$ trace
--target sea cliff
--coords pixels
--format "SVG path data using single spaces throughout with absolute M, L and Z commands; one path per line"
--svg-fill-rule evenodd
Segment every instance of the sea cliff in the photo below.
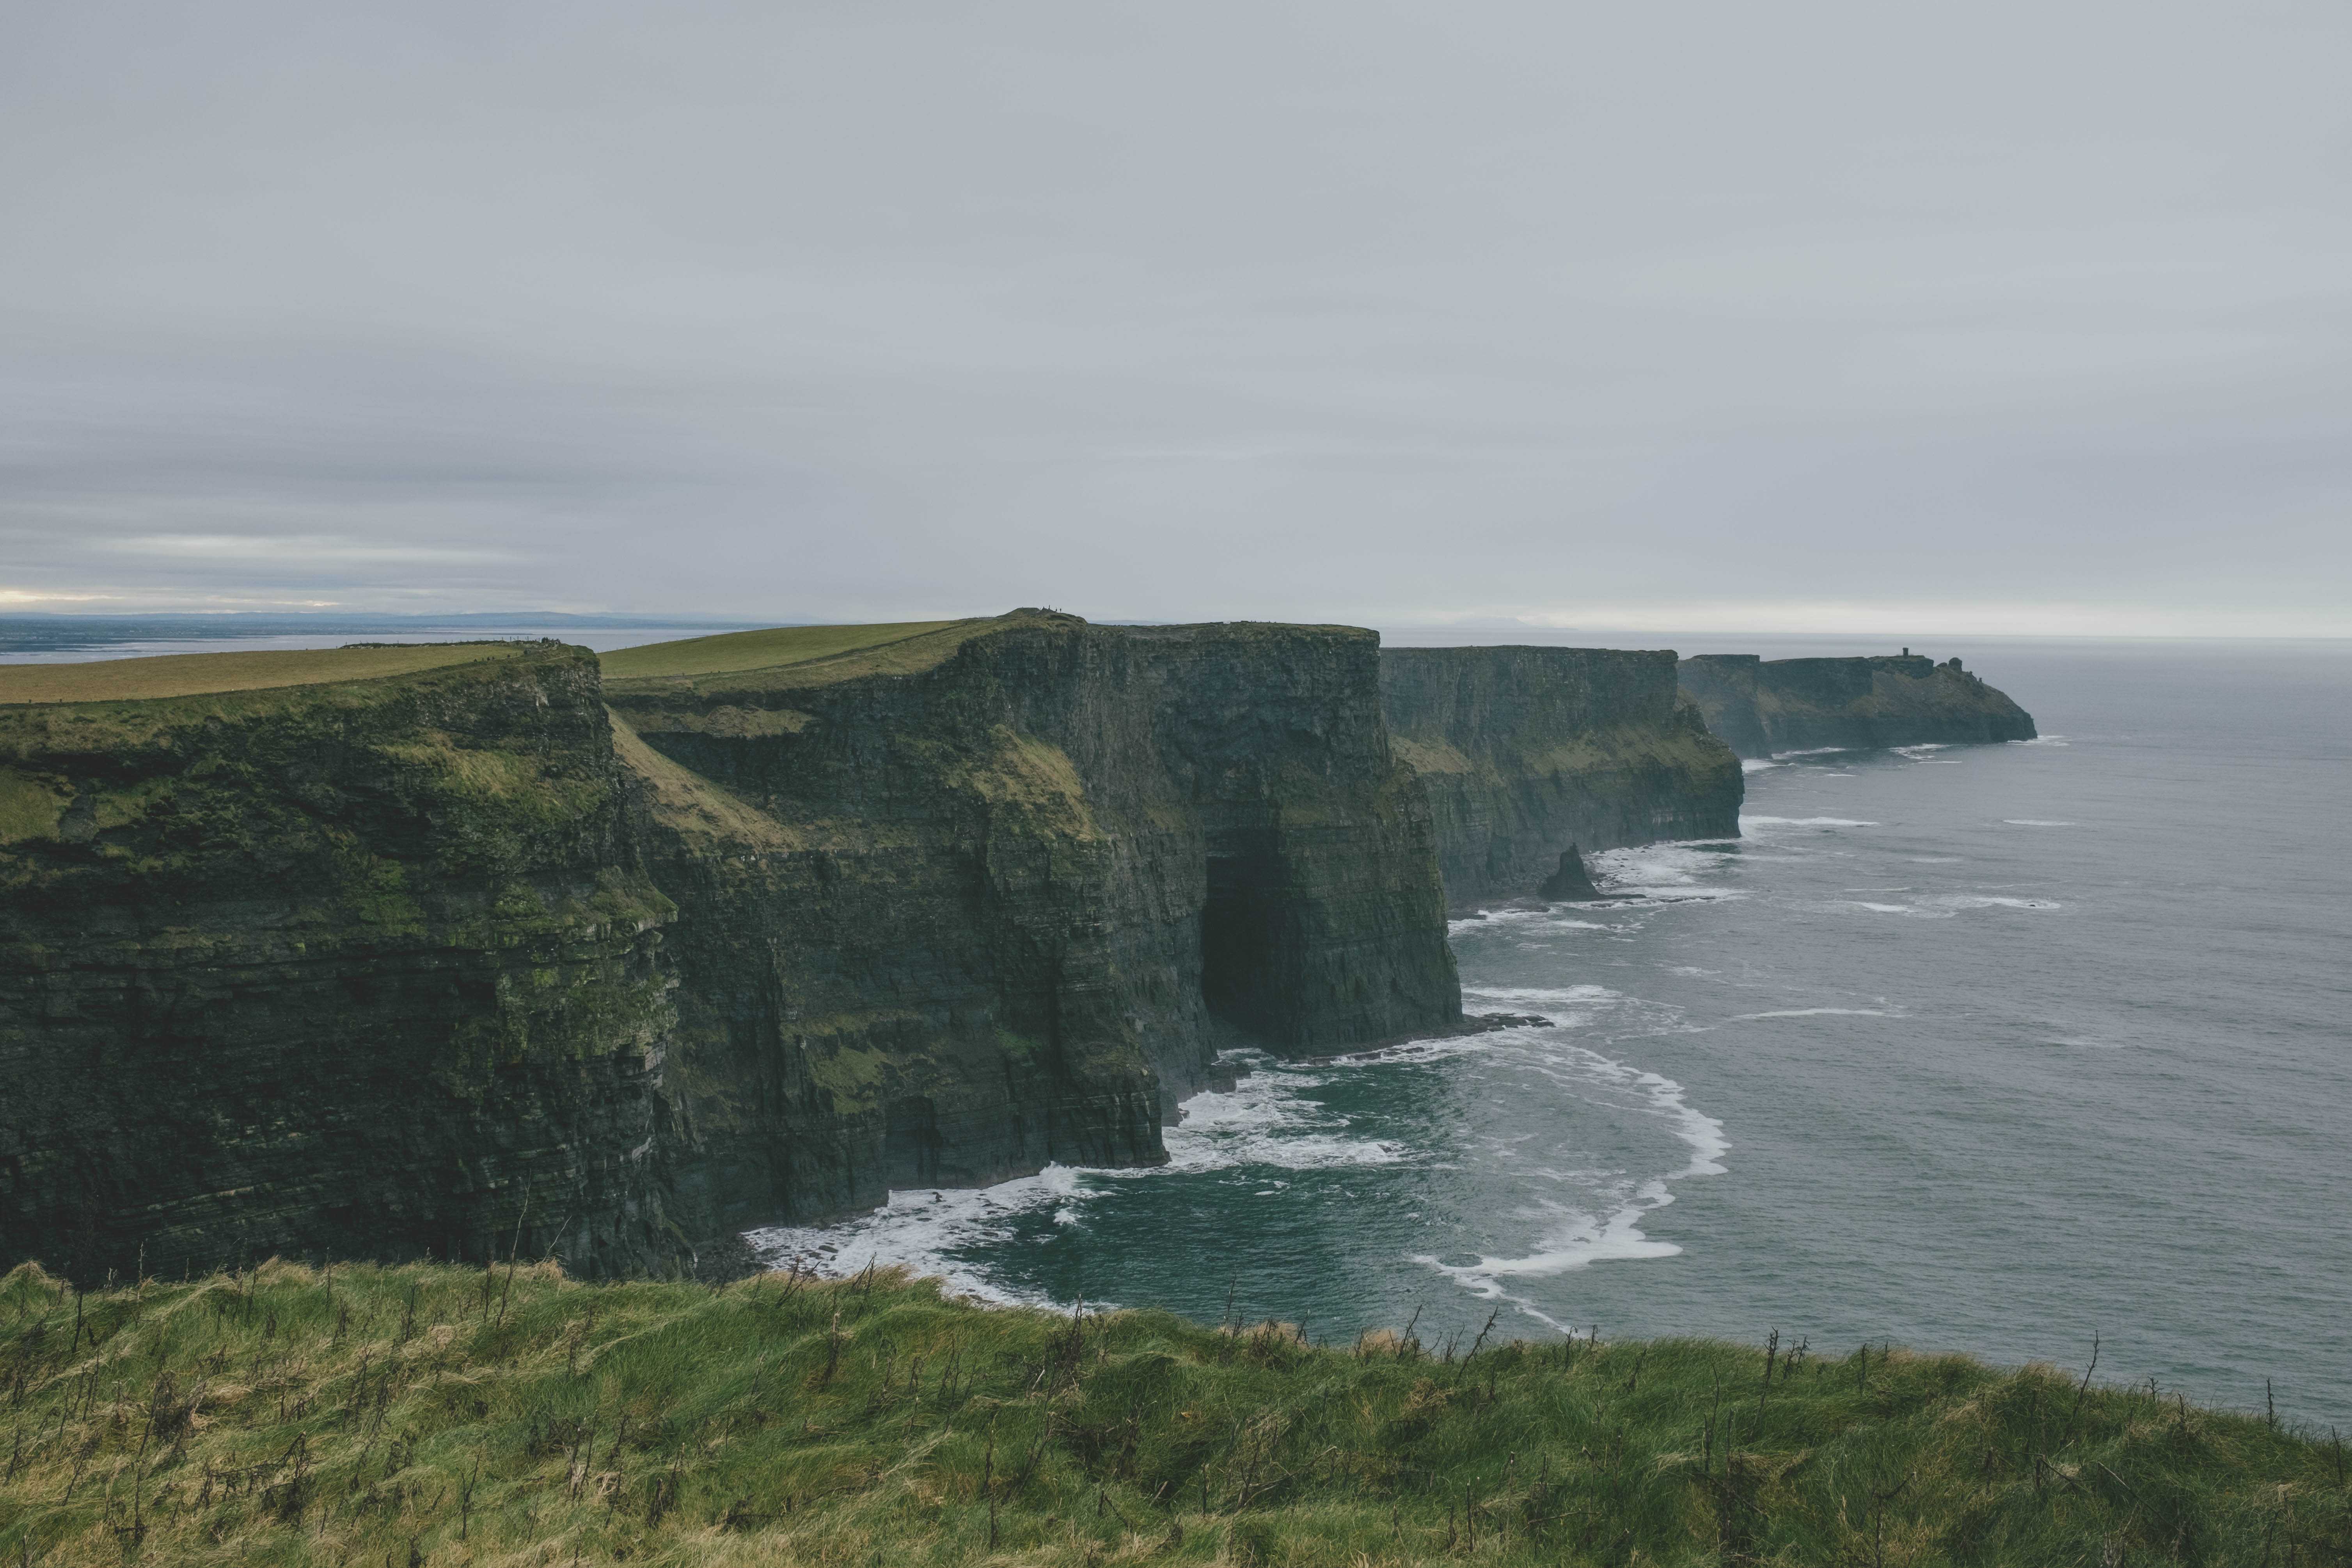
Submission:
M 1457 908 L 1489 900 L 1535 896 L 1561 871 L 1562 855 L 1667 839 L 1736 837 L 1743 786 L 1738 758 L 1706 728 L 1697 707 L 1678 693 L 1675 653 L 1528 647 L 1387 648 L 1381 654 L 1382 702 L 1397 754 L 1413 768 L 1429 797 L 1447 900 Z
M 1381 724 L 1376 639 L 1352 628 L 1253 625 L 1120 628 L 1033 612 L 923 628 L 845 651 L 790 633 L 721 637 L 609 659 L 608 700 L 655 802 L 656 877 L 683 910 L 672 939 L 682 1021 L 669 1083 L 691 1146 L 693 1197 L 719 1227 L 834 1215 L 880 1202 L 891 1185 L 974 1184 L 1062 1163 L 1120 1165 L 1160 1161 L 1161 1120 L 1179 1094 L 1208 1080 L 1222 1046 L 1311 1052 L 1455 1026 L 1461 1016 L 1426 805 Z
M 553 643 L 218 656 L 6 672 L 0 679 L 0 1257 L 38 1257 L 83 1279 L 291 1256 L 470 1258 L 551 1252 L 577 1273 L 663 1271 L 730 1229 L 870 1206 L 894 1185 L 987 1183 L 1058 1160 L 1115 1165 L 1158 1162 L 1165 1109 L 1233 1045 L 1321 1052 L 1461 1024 L 1428 804 L 1381 721 L 1377 638 L 1353 628 L 1250 625 L 1115 629 L 1039 611 L 982 621 L 745 634 L 596 658 Z
M 1963 668 L 1958 658 L 1941 663 L 1906 653 L 1897 656 L 1763 660 L 1756 655 L 1702 655 L 1680 661 L 1679 683 L 1703 712 L 1707 727 L 1744 758 L 1764 758 L 1777 752 L 1837 748 L 1867 749 L 1906 745 L 1974 743 L 2034 739 L 2033 718 L 2005 694 Z
M 470 1258 L 551 1247 L 589 1273 L 661 1267 L 677 1253 L 656 1175 L 656 1085 L 673 1016 L 658 936 L 674 908 L 646 876 L 634 784 L 613 752 L 594 657 L 577 647 L 509 644 L 289 655 L 229 655 L 11 671 L 0 713 L 0 1257 L 39 1257 L 82 1278 L 211 1268 L 273 1255 Z M 107 692 L 229 687 L 110 701 Z

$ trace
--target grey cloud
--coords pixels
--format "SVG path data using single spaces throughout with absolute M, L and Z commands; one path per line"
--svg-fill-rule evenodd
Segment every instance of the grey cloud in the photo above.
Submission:
M 2337 79 L 2352 17 L 2334 5 L 1615 6 L 1276 4 L 1190 6 L 105 5 L 25 20 L 0 71 L 0 593 L 109 593 L 125 604 L 321 597 L 368 608 L 512 605 L 848 617 L 1062 604 L 1103 614 L 1412 620 L 1465 615 L 1782 616 L 1789 605 L 2092 605 L 2154 629 L 2351 629 L 2351 214 L 2343 199 L 2352 120 Z

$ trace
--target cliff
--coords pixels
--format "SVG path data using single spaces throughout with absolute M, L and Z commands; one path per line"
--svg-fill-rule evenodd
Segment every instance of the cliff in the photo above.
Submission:
M 1599 849 L 1664 839 L 1736 837 L 1743 786 L 1737 757 L 1707 731 L 1696 707 L 1678 694 L 1674 653 L 1515 647 L 1383 649 L 1381 696 L 1396 752 L 1418 774 L 1431 805 L 1446 896 L 1453 905 L 1534 895 L 1560 873 L 1563 851 Z
M 656 942 L 672 907 L 645 875 L 629 780 L 614 755 L 593 656 L 551 643 L 206 656 L 0 670 L 0 1256 L 45 1258 L 81 1276 L 214 1267 L 272 1255 L 478 1258 L 519 1245 L 593 1271 L 665 1266 L 681 1246 L 667 1229 L 651 1152 L 670 1009 Z
M 696 1243 L 754 1223 L 828 1215 L 881 1202 L 891 1185 L 981 1184 L 1060 1162 L 1128 1165 L 1160 1160 L 1163 1109 L 1234 1043 L 1316 1053 L 1461 1024 L 1426 801 L 1381 725 L 1376 638 L 1350 628 L 1244 625 L 1119 629 L 1027 611 L 992 620 L 740 634 L 596 658 L 553 643 L 238 654 L 0 670 L 0 1257 L 39 1257 L 84 1279 L 291 1256 L 482 1258 L 515 1247 L 592 1274 L 667 1269 Z
M 1350 628 L 1249 625 L 1117 629 L 1024 611 L 993 620 L 869 629 L 866 647 L 845 647 L 842 627 L 740 634 L 607 657 L 607 698 L 654 802 L 656 877 L 682 907 L 669 946 L 683 984 L 669 1085 L 692 1148 L 690 1199 L 716 1228 L 836 1214 L 881 1202 L 890 1186 L 980 1184 L 1062 1163 L 1128 1164 L 1160 1160 L 1160 1119 L 1175 1095 L 1207 1080 L 1217 1048 L 1247 1040 L 1280 1051 L 1318 1051 L 1455 1026 L 1461 1016 L 1425 805 L 1381 724 L 1376 638 Z
M 1683 660 L 1678 669 L 1682 689 L 1696 702 L 1709 729 L 1743 757 L 1760 758 L 1780 752 L 1835 748 L 1865 749 L 1934 743 L 1976 743 L 2032 739 L 2037 735 L 2032 717 L 2003 693 L 1964 669 L 1957 657 L 1941 664 L 1907 653 L 1898 656 L 1763 660 L 1754 655 L 1705 655 Z

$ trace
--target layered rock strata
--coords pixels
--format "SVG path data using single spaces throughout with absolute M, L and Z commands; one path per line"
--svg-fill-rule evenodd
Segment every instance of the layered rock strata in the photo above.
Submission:
M 578 1273 L 660 1271 L 730 1228 L 860 1209 L 898 1186 L 987 1182 L 1058 1160 L 1117 1165 L 1158 1162 L 1164 1108 L 1235 1043 L 1310 1054 L 1461 1025 L 1427 800 L 1381 724 L 1376 638 L 1350 628 L 1252 626 L 1109 629 L 1041 612 L 992 619 L 895 628 L 803 628 L 631 651 L 605 681 L 593 655 L 552 645 L 223 656 L 0 675 L 0 1258 L 39 1257 L 79 1276 L 226 1265 L 275 1253 L 352 1257 L 556 1255 Z
M 553 1250 L 586 1272 L 662 1268 L 683 1248 L 667 1222 L 656 1169 L 657 1082 L 672 1014 L 657 935 L 673 909 L 646 874 L 634 782 L 614 755 L 592 654 L 544 643 L 448 649 L 445 664 L 390 677 L 336 679 L 433 656 L 236 655 L 216 664 L 261 669 L 264 688 L 131 700 L 36 700 L 0 708 L 0 1259 L 39 1257 L 82 1278 L 208 1268 L 288 1255 L 470 1258 Z M 187 665 L 149 659 L 76 676 L 134 689 L 142 672 L 166 690 Z
M 1707 731 L 1697 709 L 1678 693 L 1674 653 L 1528 647 L 1383 649 L 1381 656 L 1382 704 L 1396 752 L 1414 770 L 1429 797 L 1447 898 L 1454 906 L 1540 894 L 1547 885 L 1562 888 L 1563 851 L 1601 849 L 1659 840 L 1736 837 L 1743 786 L 1737 757 Z
M 1425 803 L 1381 723 L 1376 638 L 1350 628 L 1245 625 L 1118 629 L 1040 612 L 923 630 L 864 649 L 795 659 L 789 637 L 711 638 L 700 655 L 614 658 L 606 690 L 659 823 L 655 874 L 683 910 L 671 939 L 682 1020 L 669 1082 L 695 1153 L 691 1197 L 719 1227 L 829 1215 L 878 1203 L 891 1186 L 978 1184 L 1064 1162 L 1126 1165 L 1161 1159 L 1160 1121 L 1177 1093 L 1207 1080 L 1222 1045 L 1307 1053 L 1457 1026 L 1461 1015 Z
M 1709 729 L 1745 758 L 1765 758 L 1777 752 L 1992 742 L 2036 738 L 2033 718 L 2002 692 L 1965 670 L 1958 658 L 1940 663 L 1907 653 L 1898 656 L 1764 660 L 1755 655 L 1702 655 L 1680 662 L 1681 689 L 1696 702 Z

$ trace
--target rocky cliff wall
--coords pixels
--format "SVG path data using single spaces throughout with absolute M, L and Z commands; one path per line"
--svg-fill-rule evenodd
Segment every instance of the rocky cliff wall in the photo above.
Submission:
M 672 1014 L 656 944 L 672 908 L 645 873 L 636 784 L 614 757 L 593 655 L 546 644 L 452 650 L 448 665 L 379 679 L 333 679 L 369 655 L 249 655 L 266 689 L 118 701 L 33 701 L 0 707 L 0 1259 L 38 1257 L 79 1276 L 215 1268 L 276 1253 L 391 1258 L 548 1251 L 588 1273 L 666 1267 L 683 1245 L 666 1220 L 655 1155 L 661 1108 L 655 1092 Z M 166 689 L 189 663 L 167 658 L 89 668 L 72 679 L 122 687 Z
M 82 1278 L 290 1255 L 472 1257 L 553 1250 L 580 1273 L 660 1270 L 731 1228 L 854 1211 L 904 1185 L 982 1184 L 1059 1161 L 1117 1165 L 1160 1161 L 1165 1108 L 1234 1043 L 1318 1052 L 1460 1025 L 1427 801 L 1381 722 L 1376 638 L 1347 628 L 1249 626 L 1119 629 L 1026 612 L 996 620 L 707 639 L 617 657 L 611 680 L 585 651 L 550 645 L 122 662 L 65 677 L 1 673 L 0 727 L 0 1258 L 39 1257 Z M 233 666 L 248 689 L 203 689 Z
M 1921 656 L 1765 659 L 1754 655 L 1700 655 L 1680 662 L 1681 688 L 1697 703 L 1709 729 L 1744 757 L 1765 758 L 1775 752 L 1825 748 L 1869 749 L 1905 745 L 1973 743 L 2033 739 L 2037 733 L 2032 716 L 2003 693 L 1964 669 L 1957 658 L 1939 664 Z
M 1447 898 L 1454 906 L 1537 894 L 1571 846 L 1591 850 L 1664 839 L 1736 837 L 1743 785 L 1737 757 L 1706 731 L 1696 708 L 1678 695 L 1673 652 L 1494 647 L 1384 649 L 1381 656 L 1382 702 L 1397 754 L 1414 769 L 1430 799 Z
M 684 1194 L 717 1228 L 835 1214 L 878 1203 L 891 1186 L 980 1184 L 1062 1162 L 1122 1165 L 1160 1160 L 1160 1119 L 1177 1093 L 1207 1080 L 1220 1047 L 1251 1041 L 1279 1051 L 1325 1050 L 1458 1025 L 1461 1016 L 1425 803 L 1381 724 L 1376 639 L 1350 629 L 1255 625 L 1114 629 L 1044 613 L 912 634 L 873 648 L 751 668 L 632 676 L 620 658 L 606 689 L 660 824 L 655 873 L 683 910 L 671 939 L 682 1018 L 668 1081 L 694 1154 Z

